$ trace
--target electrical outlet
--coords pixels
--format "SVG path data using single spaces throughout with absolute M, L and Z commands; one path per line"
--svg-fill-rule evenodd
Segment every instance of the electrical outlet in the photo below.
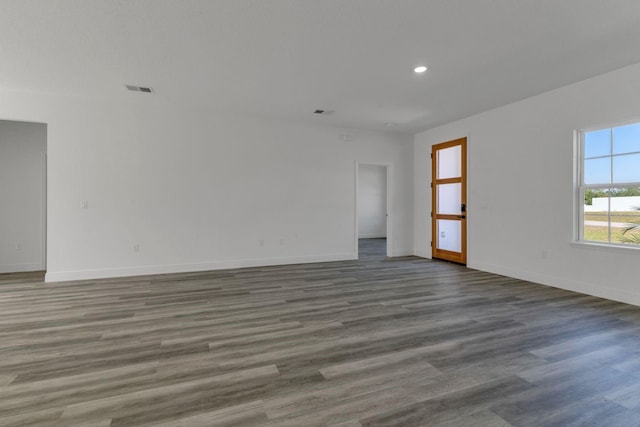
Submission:
M 88 209 L 88 202 L 87 200 L 83 200 L 81 203 L 81 208 L 84 209 Z
M 258 243 L 259 247 L 264 247 L 265 243 L 265 241 L 263 240 L 259 240 Z
M 22 249 L 22 244 L 19 243 L 15 245 L 15 250 L 17 251 L 21 251 Z
M 135 243 L 137 244 L 133 244 L 132 248 L 134 253 L 138 253 L 140 250 L 139 244 Z

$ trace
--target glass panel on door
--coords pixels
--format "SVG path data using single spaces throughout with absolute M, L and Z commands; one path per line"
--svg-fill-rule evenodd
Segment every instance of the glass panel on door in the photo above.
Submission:
M 454 183 L 450 184 L 439 184 L 436 189 L 437 193 L 437 214 L 444 214 L 459 215 L 461 212 L 461 206 L 462 202 L 461 197 L 461 183 Z
M 437 248 L 440 249 L 455 252 L 461 252 L 462 249 L 461 244 L 461 221 L 451 220 L 437 220 Z
M 461 177 L 461 146 L 457 146 L 443 149 L 437 151 L 437 179 L 443 179 Z

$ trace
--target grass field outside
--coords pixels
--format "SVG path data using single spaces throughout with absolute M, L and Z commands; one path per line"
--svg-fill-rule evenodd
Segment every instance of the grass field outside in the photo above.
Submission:
M 611 212 L 611 222 L 632 223 L 640 223 L 640 211 L 629 211 L 627 212 Z M 584 212 L 584 220 L 591 221 L 601 221 L 608 222 L 608 212 Z
M 608 227 L 609 217 L 607 212 L 584 212 L 584 221 L 597 221 L 602 223 L 602 225 L 588 224 L 584 224 L 584 240 L 588 241 L 614 243 L 624 243 L 622 240 L 625 227 L 615 226 L 611 228 L 611 240 L 609 240 L 609 229 Z M 627 212 L 611 212 L 610 222 L 627 225 L 640 224 L 640 211 L 629 211 Z M 626 233 L 624 237 L 631 237 L 638 236 L 638 244 L 640 244 L 640 230 L 634 230 Z M 625 243 L 627 244 L 636 244 L 630 243 Z

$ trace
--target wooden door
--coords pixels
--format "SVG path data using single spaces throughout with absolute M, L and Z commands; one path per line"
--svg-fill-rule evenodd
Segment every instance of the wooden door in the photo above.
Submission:
M 432 146 L 432 181 L 431 185 L 432 193 L 432 257 L 462 264 L 466 264 L 467 238 L 467 217 L 466 148 L 467 138 L 461 138 Z

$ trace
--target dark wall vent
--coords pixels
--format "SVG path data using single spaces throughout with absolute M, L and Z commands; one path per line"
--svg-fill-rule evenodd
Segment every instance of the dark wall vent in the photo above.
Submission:
M 126 85 L 126 88 L 130 91 L 142 92 L 147 93 L 153 93 L 153 89 L 150 87 L 146 87 L 130 85 Z

